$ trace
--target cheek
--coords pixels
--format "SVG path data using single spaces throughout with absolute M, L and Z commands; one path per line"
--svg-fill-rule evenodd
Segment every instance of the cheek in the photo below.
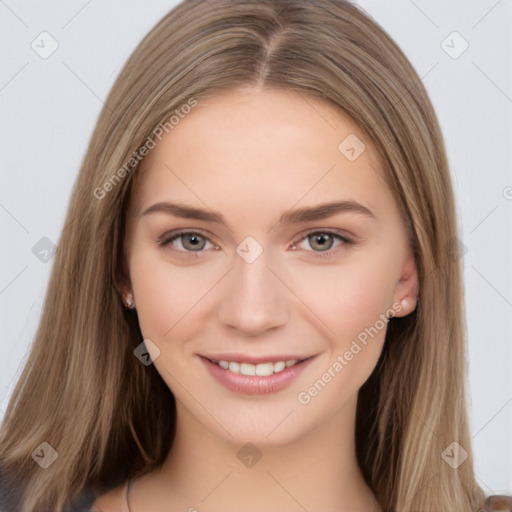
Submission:
M 391 306 L 394 286 L 393 270 L 383 261 L 366 260 L 362 259 L 353 263 L 312 268 L 303 272 L 297 272 L 296 281 L 299 290 L 298 297 L 304 297 L 304 302 L 318 317 L 325 324 L 322 330 L 330 338 L 334 336 L 340 340 L 345 340 L 349 337 L 356 335 L 362 330 L 373 325 Z
M 317 372 L 309 379 L 308 386 L 304 388 L 298 398 L 299 403 L 307 406 L 308 413 L 324 414 L 328 410 L 330 414 L 336 412 L 349 398 L 355 394 L 369 377 L 374 369 L 382 351 L 388 322 L 386 314 L 391 305 L 393 285 L 392 273 L 385 263 L 376 261 L 366 264 L 361 259 L 358 264 L 317 269 L 309 275 L 303 273 L 300 278 L 302 296 L 308 297 L 307 306 L 315 315 L 310 314 L 308 319 L 324 336 L 328 344 L 324 346 L 325 354 Z
M 166 261 L 164 256 L 156 254 L 152 251 L 134 252 L 130 262 L 130 277 L 135 298 L 138 318 L 143 336 L 153 340 L 159 345 L 176 338 L 177 333 L 186 327 L 190 330 L 194 328 L 195 323 L 189 320 L 200 310 L 201 302 L 208 294 L 214 285 L 215 281 L 212 277 L 212 272 L 208 273 L 200 265 L 187 268 L 173 265 Z

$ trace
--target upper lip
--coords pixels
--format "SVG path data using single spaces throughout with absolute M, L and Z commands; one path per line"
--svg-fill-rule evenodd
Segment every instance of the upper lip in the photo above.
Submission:
M 301 361 L 314 356 L 306 356 L 293 354 L 275 355 L 261 356 L 238 354 L 229 354 L 223 353 L 225 354 L 200 355 L 200 356 L 215 362 L 223 360 L 223 361 L 255 364 L 284 361 L 295 360 Z

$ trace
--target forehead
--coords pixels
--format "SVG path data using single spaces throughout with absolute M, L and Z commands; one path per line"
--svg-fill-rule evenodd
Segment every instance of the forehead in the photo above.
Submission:
M 300 200 L 309 203 L 342 198 L 370 202 L 377 208 L 393 200 L 384 181 L 380 159 L 370 140 L 344 112 L 323 100 L 288 91 L 241 89 L 204 99 L 167 134 L 146 157 L 142 165 L 142 178 L 137 188 L 139 210 L 149 203 L 179 198 L 192 203 L 221 206 L 231 204 L 240 206 L 252 202 L 271 206 L 284 204 L 288 207 Z

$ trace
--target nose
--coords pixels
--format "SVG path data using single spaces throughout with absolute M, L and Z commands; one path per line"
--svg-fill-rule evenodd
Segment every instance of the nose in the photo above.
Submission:
M 250 264 L 236 254 L 234 260 L 234 267 L 228 275 L 223 298 L 219 310 L 218 316 L 221 323 L 247 337 L 254 337 L 265 334 L 270 330 L 286 324 L 289 317 L 289 304 L 287 300 L 287 288 L 276 274 L 279 273 L 269 269 L 266 250 L 259 257 Z

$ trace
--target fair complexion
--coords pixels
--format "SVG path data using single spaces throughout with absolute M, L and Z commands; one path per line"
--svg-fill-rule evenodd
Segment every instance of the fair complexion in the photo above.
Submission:
M 222 512 L 333 511 L 371 512 L 376 504 L 360 470 L 355 455 L 355 418 L 358 390 L 374 370 L 384 343 L 386 324 L 376 323 L 388 310 L 402 317 L 414 311 L 418 283 L 415 263 L 397 205 L 383 178 L 382 165 L 371 142 L 343 112 L 324 102 L 291 92 L 247 88 L 205 99 L 151 151 L 143 163 L 142 176 L 130 209 L 126 245 L 129 280 L 125 292 L 132 293 L 143 337 L 152 341 L 161 352 L 153 364 L 176 398 L 178 432 L 169 455 L 161 469 L 133 481 L 130 503 L 132 512 L 162 512 L 170 510 Z M 232 391 L 211 375 L 203 357 L 227 353 L 253 357 L 294 355 L 312 358 L 294 380 L 278 391 L 261 394 Z M 355 355 L 336 372 L 332 367 L 366 328 L 381 327 Z M 327 213 L 280 222 L 283 214 L 344 201 L 345 207 Z M 355 134 L 367 147 L 354 162 L 349 160 L 337 147 L 349 134 Z M 150 208 L 165 202 L 216 213 L 222 220 L 178 216 L 176 208 Z M 122 493 L 101 496 L 95 504 L 102 510 L 122 510 Z M 262 454 L 256 464 L 247 467 L 236 453 L 249 442 L 249 455 Z M 298 400 L 319 378 L 329 382 L 305 404 Z M 255 255 L 259 245 L 263 252 L 250 264 L 235 249 L 246 249 L 241 254 Z M 258 245 L 241 244 L 250 236 Z M 331 368 L 331 378 L 322 377 Z

